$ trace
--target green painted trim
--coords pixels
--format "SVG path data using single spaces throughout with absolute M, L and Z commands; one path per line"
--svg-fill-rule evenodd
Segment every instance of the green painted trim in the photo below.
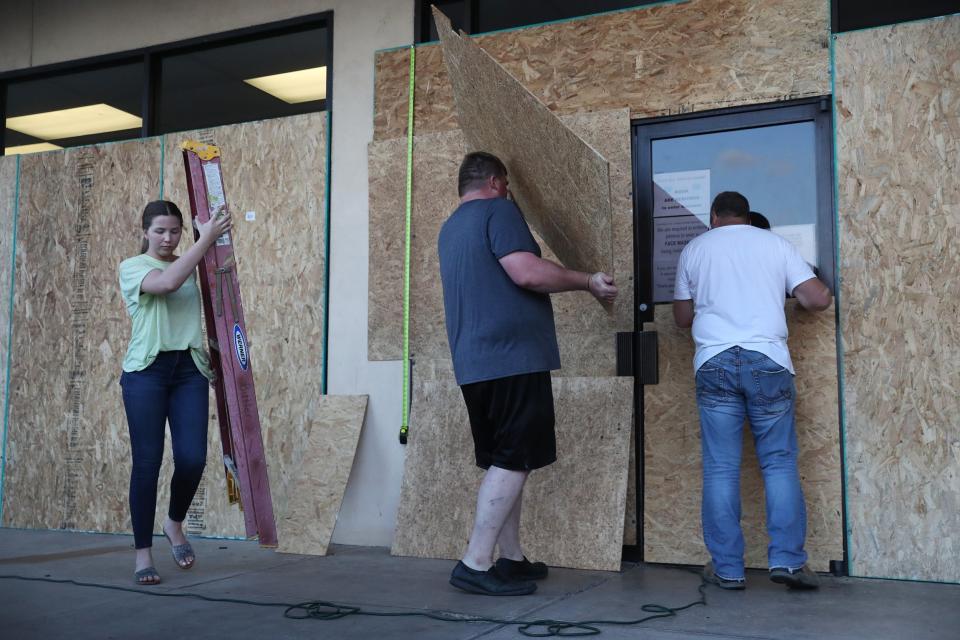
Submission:
M 4 410 L 2 444 L 2 451 L 0 451 L 0 525 L 3 521 L 3 495 L 5 487 L 5 470 L 7 459 L 7 444 L 10 407 L 10 376 L 11 372 L 13 323 L 17 234 L 19 215 L 19 208 L 21 168 L 21 159 L 19 155 L 16 160 L 15 189 L 13 208 L 13 222 L 11 256 L 10 289 L 8 307 L 9 312 L 8 325 L 6 374 L 4 393 Z
M 324 292 L 323 296 L 324 300 L 323 325 L 322 332 L 322 362 L 321 395 L 327 395 L 328 375 L 329 319 L 330 313 L 329 307 L 330 293 L 331 219 L 331 199 L 332 143 L 332 114 L 329 108 L 326 112 L 327 119 L 326 134 L 326 165 L 324 207 Z
M 641 4 L 631 7 L 587 14 L 526 25 L 470 34 L 471 38 L 482 36 L 512 32 L 539 27 L 572 22 L 603 16 L 669 5 L 686 3 L 692 0 L 663 0 L 647 4 Z M 374 54 L 385 53 L 408 49 L 412 47 L 419 47 L 439 45 L 439 40 L 421 43 L 384 48 L 376 50 Z
M 842 285 L 843 281 L 840 244 L 842 240 L 840 230 L 839 162 L 837 125 L 839 115 L 837 106 L 835 54 L 836 35 L 831 34 L 829 46 L 832 120 L 833 171 L 834 209 L 834 252 L 836 283 L 834 294 L 835 304 L 835 335 L 838 381 L 838 396 L 840 431 L 843 519 L 842 523 L 845 548 L 847 552 L 847 570 L 850 575 L 854 574 L 855 551 L 852 543 L 850 519 L 849 488 L 849 474 L 846 457 L 847 447 L 845 392 L 845 365 L 842 326 Z
M 894 578 L 870 576 L 852 576 L 851 574 L 850 578 L 861 580 L 889 581 L 892 582 L 929 584 L 940 585 L 960 585 L 960 581 L 942 581 L 913 578 Z
M 400 433 L 400 442 L 405 444 L 409 427 L 410 389 L 409 319 L 410 315 L 410 252 L 412 217 L 413 155 L 415 75 L 416 46 L 410 46 L 408 99 L 407 138 L 406 158 L 407 164 L 405 204 L 404 258 L 403 285 L 403 311 L 402 404 L 402 421 Z
M 883 29 L 889 29 L 900 25 L 904 25 L 948 19 L 954 17 L 960 17 L 960 12 L 937 16 L 933 16 L 925 18 L 920 18 L 882 25 L 866 27 L 844 31 L 832 35 L 835 37 L 841 37 L 849 34 L 858 33 Z

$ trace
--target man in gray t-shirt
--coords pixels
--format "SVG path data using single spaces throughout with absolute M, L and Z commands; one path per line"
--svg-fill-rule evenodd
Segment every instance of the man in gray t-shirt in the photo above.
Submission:
M 478 151 L 465 155 L 458 174 L 460 204 L 440 230 L 438 245 L 447 332 L 456 377 L 468 409 L 477 465 L 487 470 L 478 493 L 476 518 L 466 554 L 453 570 L 450 583 L 468 592 L 495 595 L 522 595 L 535 591 L 533 580 L 547 577 L 547 565 L 527 560 L 518 539 L 523 487 L 530 472 L 556 461 L 553 402 L 550 371 L 561 367 L 549 293 L 584 289 L 602 301 L 613 302 L 617 291 L 610 275 L 570 270 L 544 259 L 518 207 L 509 199 L 507 170 L 498 157 Z M 493 564 L 493 551 L 497 545 L 502 556 Z

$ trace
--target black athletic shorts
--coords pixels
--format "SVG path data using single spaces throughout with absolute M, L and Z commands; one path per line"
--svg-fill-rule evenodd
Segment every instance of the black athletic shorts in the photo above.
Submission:
M 461 389 L 468 410 L 475 447 L 476 465 L 485 469 L 494 466 L 508 470 L 525 471 L 544 467 L 556 461 L 555 415 L 550 372 L 539 372 L 512 376 L 463 385 Z

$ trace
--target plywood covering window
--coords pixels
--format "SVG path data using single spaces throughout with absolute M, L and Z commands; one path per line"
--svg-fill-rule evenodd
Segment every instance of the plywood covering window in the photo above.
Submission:
M 719 192 L 736 191 L 748 197 L 752 210 L 767 220 L 771 231 L 789 239 L 831 288 L 834 281 L 832 193 L 832 175 L 829 100 L 823 99 L 803 103 L 689 117 L 660 119 L 634 125 L 638 236 L 637 255 L 638 303 L 667 303 L 672 301 L 677 259 L 686 243 L 709 228 L 710 203 Z

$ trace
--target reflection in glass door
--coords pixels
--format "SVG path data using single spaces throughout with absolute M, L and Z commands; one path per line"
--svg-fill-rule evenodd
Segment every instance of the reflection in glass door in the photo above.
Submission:
M 672 301 L 676 264 L 680 253 L 687 242 L 709 228 L 709 212 L 712 199 L 721 191 L 738 191 L 747 197 L 753 210 L 768 220 L 772 231 L 793 242 L 810 265 L 817 266 L 817 197 L 815 146 L 815 130 L 812 121 L 652 140 L 653 232 L 653 283 L 655 304 Z

